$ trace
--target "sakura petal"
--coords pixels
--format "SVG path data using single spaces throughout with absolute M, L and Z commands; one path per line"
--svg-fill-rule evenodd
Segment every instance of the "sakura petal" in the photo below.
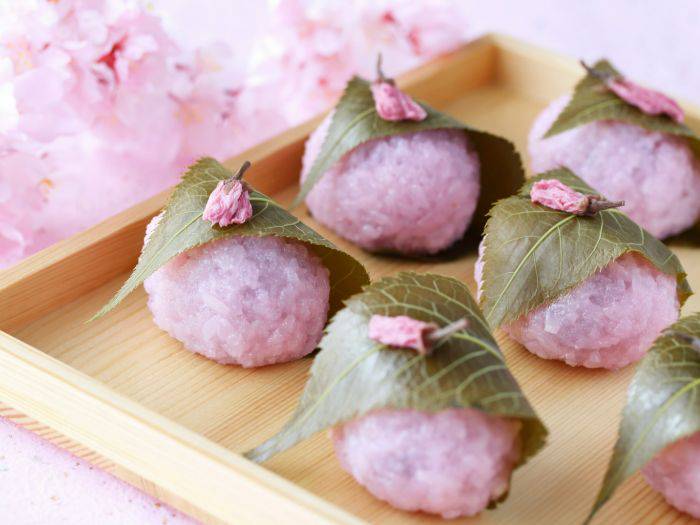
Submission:
M 400 121 L 404 120 L 423 121 L 427 116 L 427 112 L 409 96 L 404 93 L 392 83 L 383 81 L 372 83 L 371 88 L 377 113 L 383 119 L 389 121 Z
M 566 212 L 578 215 L 582 215 L 586 213 L 590 201 L 588 197 L 555 179 L 544 179 L 534 183 L 531 189 L 530 194 L 532 202 L 540 204 L 552 209 Z
M 626 102 L 638 108 L 643 112 L 649 115 L 666 115 L 680 124 L 684 119 L 684 112 L 677 102 L 664 94 L 641 86 L 629 80 L 619 77 L 609 79 L 605 85 L 615 94 Z
M 139 35 L 129 39 L 125 42 L 123 53 L 124 57 L 131 61 L 137 61 L 142 59 L 146 54 L 156 52 L 158 48 L 157 40 L 150 35 Z
M 429 347 L 427 336 L 438 328 L 434 323 L 428 323 L 411 318 L 407 316 L 390 316 L 374 315 L 370 318 L 369 325 L 369 338 L 383 344 L 400 348 L 408 348 L 413 349 L 424 355 L 428 353 Z
M 80 36 L 92 44 L 99 45 L 105 42 L 108 35 L 108 28 L 105 20 L 101 13 L 95 10 L 89 9 L 81 9 L 76 11 L 75 17 L 78 25 Z
M 230 180 L 228 181 L 220 181 L 210 195 L 203 213 L 203 219 L 212 223 L 212 225 L 218 225 L 224 227 L 234 224 L 241 224 L 246 222 L 252 215 L 252 206 L 250 202 L 248 192 L 239 180 Z
M 47 67 L 43 67 L 30 70 L 16 77 L 14 84 L 14 90 L 18 108 L 20 112 L 25 112 L 29 110 L 44 110 L 54 104 L 58 103 L 65 94 L 65 80 L 63 75 L 55 70 Z
M 0 83 L 0 133 L 8 132 L 16 127 L 19 121 L 19 114 L 12 84 L 9 81 L 4 83 Z
M 0 268 L 4 264 L 8 264 L 24 255 L 27 243 L 27 240 L 24 235 L 10 224 L 0 222 Z

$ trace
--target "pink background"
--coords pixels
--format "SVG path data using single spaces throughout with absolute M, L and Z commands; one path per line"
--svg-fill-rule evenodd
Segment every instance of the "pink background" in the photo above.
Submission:
M 450 37 L 454 42 L 492 30 L 504 32 L 557 51 L 590 60 L 605 55 L 632 77 L 700 105 L 700 61 L 696 52 L 700 47 L 700 2 L 693 0 L 650 1 L 621 0 L 557 1 L 553 0 L 501 1 L 466 0 L 451 4 L 464 13 L 466 22 L 461 32 Z M 77 524 L 160 524 L 192 523 L 190 519 L 169 509 L 127 485 L 77 459 L 6 421 L 0 419 L 0 521 L 17 525 L 66 523 Z M 162 15 L 166 29 L 170 34 L 179 35 L 182 45 L 193 48 L 224 39 L 234 48 L 234 57 L 248 57 L 254 43 L 260 44 L 274 2 L 189 2 L 179 0 L 152 2 L 156 14 Z M 286 108 L 281 108 L 282 119 L 274 119 L 261 131 L 257 139 L 312 115 L 322 108 L 311 105 L 300 111 L 298 104 L 290 102 Z M 398 70 L 413 65 L 429 57 L 406 55 Z M 217 148 L 222 155 L 231 154 L 247 144 L 236 143 Z M 343 2 L 338 11 L 366 7 L 367 2 Z M 12 23 L 0 0 L 0 37 L 5 23 Z M 310 2 L 310 10 L 321 2 Z M 272 41 L 271 46 L 285 44 Z M 163 187 L 171 182 L 164 178 Z M 346 74 L 341 66 L 339 75 Z

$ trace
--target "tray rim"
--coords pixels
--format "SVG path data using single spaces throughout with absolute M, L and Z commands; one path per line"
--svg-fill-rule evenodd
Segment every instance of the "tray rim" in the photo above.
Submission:
M 0 318 L 0 401 L 180 498 L 219 521 L 227 523 L 273 523 L 282 518 L 299 522 L 328 523 L 365 523 L 361 519 L 275 473 L 245 459 L 238 454 L 113 390 L 103 383 L 5 332 L 38 318 L 109 280 L 102 274 L 98 284 L 89 281 L 78 287 L 70 286 L 37 308 Z M 0 306 L 10 306 L 31 291 L 25 285 L 52 281 L 66 259 L 99 247 L 119 231 L 132 232 L 140 238 L 146 222 L 162 207 L 172 189 L 168 189 L 88 229 L 35 254 L 8 269 L 0 271 Z M 578 73 L 575 60 L 499 33 L 489 33 L 466 44 L 456 51 L 400 76 L 399 83 L 416 91 L 456 55 L 474 55 L 504 50 L 546 61 L 561 72 Z M 230 159 L 227 164 L 236 165 L 244 159 L 270 164 L 258 173 L 261 180 L 290 155 L 295 155 L 305 138 L 324 116 L 320 115 L 286 131 Z M 681 100 L 689 115 L 700 116 L 700 109 Z M 133 266 L 134 257 L 124 257 L 122 266 Z M 105 426 L 96 433 L 95 421 L 101 421 Z M 281 154 L 274 162 L 268 162 L 272 153 Z M 495 71 L 489 70 L 484 79 L 492 79 Z M 193 469 L 199 476 L 181 475 Z M 143 443 L 149 443 L 149 452 L 145 455 Z M 271 187 L 278 183 L 267 178 Z

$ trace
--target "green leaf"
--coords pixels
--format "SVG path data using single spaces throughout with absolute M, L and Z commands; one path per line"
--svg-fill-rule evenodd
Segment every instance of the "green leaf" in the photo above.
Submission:
M 460 129 L 466 132 L 479 155 L 481 167 L 481 192 L 478 205 L 474 217 L 473 226 L 481 229 L 485 222 L 486 214 L 492 203 L 513 193 L 524 181 L 524 173 L 520 157 L 512 143 L 505 139 L 483 131 L 472 129 L 451 117 L 433 109 L 424 103 L 420 103 L 429 116 L 421 122 L 407 121 L 394 122 L 386 121 L 379 117 L 376 112 L 369 82 L 355 76 L 347 85 L 343 95 L 334 111 L 329 129 L 321 149 L 304 182 L 293 204 L 294 207 L 302 202 L 323 174 L 351 150 L 368 141 L 387 136 L 437 129 Z
M 558 169 L 547 172 L 529 180 L 517 194 L 501 201 L 492 208 L 485 232 L 484 268 L 481 303 L 486 318 L 493 328 L 513 321 L 537 307 L 555 300 L 588 277 L 625 253 L 636 252 L 645 257 L 660 270 L 677 278 L 680 304 L 692 293 L 686 279 L 686 274 L 677 258 L 664 244 L 647 232 L 617 209 L 606 210 L 591 216 L 580 216 L 554 210 L 531 202 L 529 195 L 532 184 L 539 179 L 556 179 L 585 194 L 598 193 L 567 169 Z
M 585 77 L 579 81 L 575 88 L 574 93 L 570 101 L 544 136 L 547 138 L 590 122 L 602 120 L 614 120 L 638 126 L 651 131 L 666 133 L 686 138 L 694 152 L 700 156 L 700 138 L 688 127 L 665 115 L 647 115 L 638 108 L 628 103 L 607 88 L 602 80 L 588 72 Z M 619 76 L 619 72 L 607 61 L 601 60 L 594 65 L 593 69 L 602 73 Z
M 588 520 L 601 508 L 623 481 L 640 469 L 658 453 L 676 441 L 700 430 L 700 349 L 693 345 L 691 338 L 700 338 L 700 312 L 680 320 L 667 329 L 655 342 L 638 367 L 629 388 L 627 404 L 624 410 L 616 444 L 604 481 Z
M 346 301 L 347 307 L 336 314 L 320 344 L 321 349 L 312 366 L 310 378 L 296 410 L 291 419 L 278 434 L 246 454 L 249 459 L 261 462 L 319 431 L 350 420 L 375 409 L 387 407 L 434 411 L 457 407 L 472 407 L 494 415 L 517 418 L 522 421 L 523 463 L 543 446 L 547 431 L 526 399 L 507 367 L 503 357 L 483 317 L 465 285 L 454 279 L 432 274 L 401 273 L 397 276 L 385 278 L 366 287 L 363 292 Z M 463 318 L 468 320 L 467 328 L 445 339 L 427 356 L 418 355 L 414 350 L 391 349 L 368 338 L 368 320 L 374 314 L 395 316 L 404 315 L 442 326 Z
M 359 262 L 310 228 L 262 193 L 250 189 L 250 199 L 253 209 L 253 215 L 247 223 L 222 228 L 213 226 L 201 218 L 209 196 L 219 181 L 231 178 L 233 174 L 213 158 L 203 158 L 192 165 L 174 191 L 164 210 L 163 216 L 142 252 L 133 273 L 118 292 L 92 319 L 100 317 L 115 307 L 147 278 L 175 256 L 187 250 L 211 241 L 231 236 L 267 236 L 272 235 L 304 242 L 319 256 L 330 271 L 331 297 L 331 313 L 340 308 L 344 299 L 359 291 L 369 280 L 366 270 Z

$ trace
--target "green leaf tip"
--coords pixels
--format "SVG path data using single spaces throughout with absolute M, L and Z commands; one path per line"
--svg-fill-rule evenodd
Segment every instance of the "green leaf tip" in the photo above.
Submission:
M 587 524 L 612 496 L 617 488 L 628 478 L 640 469 L 668 446 L 683 438 L 700 431 L 700 353 L 697 346 L 700 335 L 700 312 L 682 318 L 667 329 L 655 340 L 647 354 L 639 364 L 628 389 L 627 402 L 623 412 L 616 443 L 602 485 L 586 521 Z

